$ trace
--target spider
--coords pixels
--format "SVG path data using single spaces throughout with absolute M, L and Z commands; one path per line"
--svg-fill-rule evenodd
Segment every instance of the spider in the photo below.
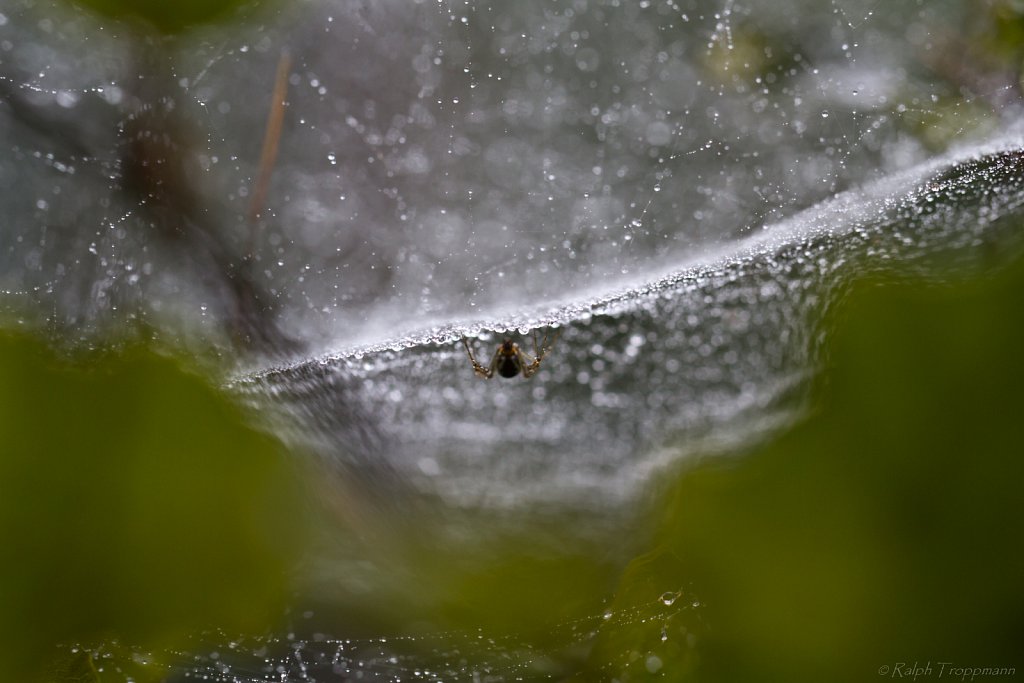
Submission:
M 485 379 L 489 379 L 493 377 L 496 371 L 501 377 L 510 378 L 522 373 L 525 378 L 529 378 L 539 370 L 541 362 L 551 351 L 558 337 L 559 331 L 555 331 L 549 340 L 548 332 L 544 334 L 542 342 L 538 344 L 537 334 L 534 330 L 532 334 L 534 352 L 533 357 L 520 349 L 518 344 L 507 338 L 503 341 L 493 356 L 489 367 L 485 367 L 476 360 L 468 342 L 464 337 L 462 340 L 476 376 Z

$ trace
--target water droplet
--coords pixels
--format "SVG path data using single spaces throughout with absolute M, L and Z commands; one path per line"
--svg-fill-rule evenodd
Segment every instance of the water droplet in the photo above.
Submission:
M 669 591 L 664 593 L 660 596 L 660 600 L 663 604 L 667 606 L 671 606 L 679 596 L 679 592 L 673 592 Z
M 67 90 L 61 90 L 57 92 L 55 99 L 58 105 L 64 108 L 73 108 L 79 101 L 80 97 L 79 93 Z

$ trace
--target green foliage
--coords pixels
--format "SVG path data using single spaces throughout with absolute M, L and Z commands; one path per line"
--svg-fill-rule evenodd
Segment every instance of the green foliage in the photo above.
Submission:
M 516 633 L 526 638 L 542 640 L 553 624 L 591 614 L 595 608 L 595 597 L 603 593 L 606 586 L 602 580 L 607 574 L 607 568 L 587 557 L 549 553 L 511 553 L 507 551 L 503 554 L 497 554 L 487 566 L 458 576 L 458 589 L 441 607 L 442 612 L 454 623 Z
M 1019 76 L 1024 43 L 1024 7 L 1019 0 L 988 0 L 984 11 L 974 20 L 976 25 L 971 47 L 986 57 L 993 64 L 1003 64 L 1013 69 Z
M 681 586 L 685 600 L 699 599 L 700 610 L 684 609 L 668 620 L 606 627 L 593 654 L 594 665 L 629 680 L 666 675 L 716 681 L 858 681 L 878 679 L 883 666 L 891 677 L 900 662 L 938 665 L 1015 666 L 1024 634 L 1024 515 L 1020 515 L 1024 472 L 1020 443 L 1024 442 L 1024 314 L 1024 263 L 997 278 L 949 286 L 858 284 L 834 328 L 831 368 L 824 378 L 813 417 L 740 461 L 707 463 L 683 474 L 664 509 L 656 550 L 635 562 L 622 581 L 618 602 L 651 597 L 659 586 Z M 696 649 L 679 644 L 687 633 L 698 635 Z M 651 653 L 659 658 L 656 675 L 643 664 Z M 623 651 L 639 653 L 632 663 L 622 660 Z M 668 623 L 667 640 L 660 639 L 662 624 Z
M 0 541 L 5 559 L 0 565 L 0 640 L 5 651 L 5 673 L 21 681 L 57 654 L 54 646 L 117 636 L 143 647 L 159 649 L 175 646 L 196 630 L 217 626 L 232 629 L 266 628 L 283 604 L 289 559 L 296 555 L 302 527 L 296 473 L 273 441 L 246 426 L 241 412 L 225 398 L 173 362 L 145 352 L 130 353 L 126 358 L 101 360 L 84 367 L 60 363 L 39 344 L 26 338 L 0 336 Z
M 120 20 L 127 19 L 143 20 L 164 34 L 176 33 L 194 26 L 215 21 L 246 5 L 252 4 L 250 0 L 177 0 L 173 2 L 156 2 L 148 0 L 73 0 L 79 4 L 97 13 Z

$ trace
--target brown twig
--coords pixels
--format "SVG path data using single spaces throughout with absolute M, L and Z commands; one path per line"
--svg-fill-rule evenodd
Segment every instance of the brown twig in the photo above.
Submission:
M 261 216 L 263 210 L 273 168 L 276 161 L 282 129 L 287 92 L 288 76 L 291 65 L 290 54 L 285 50 L 279 59 L 260 161 L 259 172 L 253 189 L 248 216 L 250 223 L 255 224 Z

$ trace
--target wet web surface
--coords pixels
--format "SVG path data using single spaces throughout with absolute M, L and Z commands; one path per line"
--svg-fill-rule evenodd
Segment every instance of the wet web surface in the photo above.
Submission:
M 826 202 L 739 244 L 734 252 L 639 285 L 547 309 L 529 311 L 500 320 L 458 323 L 252 375 L 234 384 L 242 392 L 266 398 L 296 417 L 295 441 L 341 467 L 357 471 L 390 469 L 398 480 L 437 494 L 452 506 L 524 506 L 552 501 L 604 515 L 624 503 L 628 509 L 660 470 L 692 454 L 736 451 L 799 414 L 799 399 L 819 364 L 820 324 L 852 278 L 877 270 L 893 269 L 905 276 L 925 274 L 941 259 L 981 266 L 1020 240 L 1006 220 L 1021 204 L 1019 138 L 933 162 Z M 514 339 L 532 353 L 534 336 L 554 335 L 559 336 L 534 379 L 478 379 L 459 340 L 467 336 L 483 359 L 506 337 Z
M 926 277 L 942 271 L 937 285 L 959 268 L 992 267 L 1024 247 L 1018 225 L 1024 198 L 1024 159 L 1018 138 L 943 158 L 817 206 L 712 263 L 687 268 L 640 286 L 504 321 L 456 324 L 240 378 L 232 387 L 254 401 L 267 401 L 288 414 L 279 432 L 360 482 L 357 487 L 377 511 L 394 506 L 394 497 L 439 499 L 445 515 L 419 517 L 414 528 L 440 541 L 437 552 L 467 553 L 502 524 L 473 525 L 451 511 L 499 508 L 504 522 L 539 514 L 585 513 L 587 526 L 575 529 L 573 542 L 621 537 L 661 474 L 691 456 L 735 453 L 801 416 L 801 397 L 821 361 L 821 323 L 855 277 L 878 271 L 894 277 Z M 337 642 L 320 633 L 298 638 L 257 640 L 255 653 L 284 652 L 263 662 L 262 675 L 290 680 L 552 680 L 578 669 L 609 619 L 651 630 L 644 647 L 621 652 L 610 673 L 658 674 L 661 666 L 659 647 L 694 649 L 698 637 L 685 625 L 700 619 L 700 597 L 676 590 L 629 609 L 548 626 L 549 649 L 518 643 L 515 636 L 492 634 L 447 634 Z M 559 341 L 534 380 L 477 379 L 458 341 L 467 334 L 478 347 L 492 345 L 504 334 L 525 336 L 536 326 L 560 329 Z M 264 681 L 233 656 L 212 661 L 205 655 L 182 668 L 191 676 Z M 342 559 L 327 572 L 350 575 L 354 564 Z
M 701 264 L 728 245 L 836 194 L 924 161 L 960 138 L 985 136 L 1016 117 L 1015 85 L 993 79 L 959 83 L 941 68 L 945 31 L 972 22 L 969 4 L 879 9 L 871 2 L 520 3 L 346 2 L 337 0 L 286 8 L 257 5 L 248 21 L 147 45 L 122 26 L 107 31 L 90 15 L 53 2 L 14 2 L 4 13 L 0 86 L 8 106 L 0 145 L 12 151 L 0 167 L 12 229 L 2 235 L 3 291 L 43 314 L 42 325 L 88 339 L 134 319 L 181 343 L 212 336 L 243 308 L 216 272 L 244 273 L 287 333 L 316 354 L 348 343 L 377 343 L 408 322 L 497 317 L 538 302 L 578 301 L 610 280 L 644 281 L 687 263 Z M 169 223 L 160 205 L 125 181 L 140 153 L 129 142 L 165 138 L 183 173 L 199 183 L 169 198 L 203 208 Z M 273 178 L 257 224 L 249 222 L 275 70 L 282 55 L 288 53 L 287 106 Z
M 268 637 L 231 637 L 222 633 L 207 633 L 196 637 L 192 651 L 170 653 L 163 666 L 172 681 L 204 680 L 225 683 L 255 683 L 289 681 L 361 680 L 374 681 L 465 681 L 494 683 L 509 680 L 559 680 L 586 652 L 578 645 L 595 639 L 601 629 L 626 627 L 642 623 L 651 624 L 662 647 L 693 649 L 696 640 L 686 627 L 688 618 L 700 621 L 702 604 L 698 598 L 678 590 L 665 592 L 647 604 L 620 611 L 607 611 L 588 618 L 551 625 L 549 635 L 550 648 L 541 648 L 514 634 L 490 634 L 483 629 L 473 632 L 448 632 L 423 635 L 336 640 L 320 632 L 304 640 L 293 633 Z M 133 673 L 154 666 L 153 655 L 115 642 L 96 646 L 72 645 L 72 653 L 89 659 L 99 674 L 133 678 Z M 617 670 L 656 674 L 663 668 L 658 646 L 642 652 L 623 652 L 621 660 L 609 664 Z
M 376 546 L 417 535 L 470 565 L 489 552 L 481 539 L 525 529 L 540 545 L 602 547 L 624 537 L 663 474 L 696 457 L 733 456 L 801 417 L 807 389 L 822 364 L 822 323 L 842 300 L 845 284 L 864 274 L 926 275 L 997 265 L 1021 249 L 1024 160 L 1016 82 L 977 76 L 978 55 L 949 64 L 958 30 L 974 25 L 974 3 L 768 0 L 478 3 L 320 0 L 287 7 L 257 4 L 248 20 L 153 44 L 60 3 L 13 1 L 0 9 L 0 176 L 7 228 L 0 233 L 0 293 L 7 318 L 89 346 L 137 327 L 180 348 L 221 348 L 230 391 L 258 410 L 262 424 L 301 457 L 323 466 L 325 485 L 346 501 L 341 516 L 374 540 L 332 539 L 310 563 L 299 603 L 310 605 L 292 631 L 259 636 L 197 635 L 189 652 L 147 653 L 114 643 L 74 648 L 100 670 L 136 680 L 156 666 L 172 680 L 531 680 L 575 672 L 601 631 L 615 625 L 656 624 L 651 644 L 621 653 L 621 670 L 659 672 L 658 647 L 695 647 L 685 623 L 700 617 L 699 598 L 666 585 L 632 608 L 596 609 L 584 620 L 544 622 L 550 647 L 493 627 L 469 633 L 386 620 L 374 635 L 339 633 L 354 622 L 329 617 L 339 603 L 422 599 L 430 586 L 392 588 L 406 578 Z M 169 136 L 171 152 L 195 182 L 183 196 L 200 210 L 175 219 L 131 183 L 132 140 Z M 231 356 L 226 330 L 245 307 L 234 285 L 243 253 L 249 283 L 302 352 L 272 358 Z M 250 220 L 273 77 L 283 53 L 288 55 L 287 104 L 278 158 L 259 221 Z M 558 335 L 534 378 L 476 378 L 461 341 L 465 337 L 485 365 L 506 336 L 532 354 L 532 333 Z M 544 531 L 547 517 L 583 519 L 570 530 Z M 431 614 L 426 600 L 409 608 L 411 615 Z

